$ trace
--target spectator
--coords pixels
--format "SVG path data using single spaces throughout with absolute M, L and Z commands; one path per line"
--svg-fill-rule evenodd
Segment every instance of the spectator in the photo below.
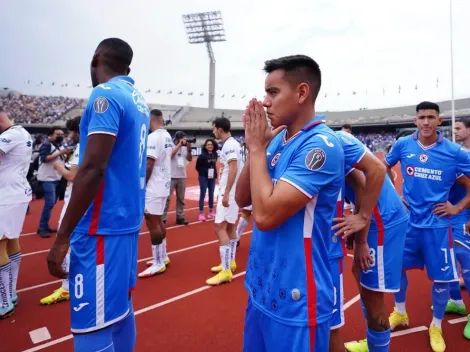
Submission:
M 214 204 L 214 193 L 217 176 L 217 171 L 216 167 L 218 146 L 216 141 L 213 139 L 207 139 L 205 142 L 200 155 L 198 156 L 196 164 L 196 169 L 198 173 L 198 178 L 200 187 L 199 206 L 199 221 L 205 221 L 206 219 L 204 212 L 204 201 L 207 189 L 208 190 L 209 212 L 208 219 L 215 219 Z
M 165 224 L 166 222 L 167 214 L 171 199 L 174 190 L 176 190 L 176 223 L 179 224 L 186 225 L 189 223 L 185 220 L 184 213 L 184 205 L 187 173 L 186 170 L 187 163 L 192 161 L 191 145 L 187 140 L 186 134 L 182 131 L 177 131 L 175 135 L 171 161 L 171 179 L 170 194 L 168 197 L 162 219 Z
M 50 128 L 47 135 L 48 139 L 42 143 L 39 152 L 39 167 L 37 175 L 37 180 L 41 182 L 44 193 L 44 204 L 40 219 L 39 227 L 37 232 L 41 238 L 49 238 L 52 232 L 56 232 L 58 230 L 49 228 L 49 222 L 52 210 L 57 200 L 59 183 L 63 176 L 54 167 L 54 163 L 58 161 L 65 162 L 66 156 L 74 150 L 61 147 L 64 136 L 64 131 L 59 127 L 54 126 Z

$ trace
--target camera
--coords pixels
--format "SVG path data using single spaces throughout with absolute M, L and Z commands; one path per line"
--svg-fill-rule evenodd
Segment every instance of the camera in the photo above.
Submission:
M 187 142 L 190 142 L 188 143 L 192 144 L 196 143 L 196 137 L 192 137 L 194 138 L 187 138 Z

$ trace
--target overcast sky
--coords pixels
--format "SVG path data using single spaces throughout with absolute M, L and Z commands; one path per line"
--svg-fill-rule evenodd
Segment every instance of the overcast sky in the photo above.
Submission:
M 61 95 L 88 97 L 90 89 L 89 63 L 97 44 L 106 37 L 120 37 L 129 43 L 134 51 L 131 75 L 141 91 L 152 90 L 144 95 L 150 103 L 181 105 L 207 106 L 209 63 L 205 45 L 188 45 L 182 18 L 182 14 L 218 10 L 222 11 L 227 41 L 212 44 L 216 60 L 216 108 L 244 109 L 248 98 L 264 96 L 264 81 L 263 64 L 265 60 L 291 54 L 307 54 L 318 62 L 323 74 L 323 83 L 316 110 L 346 110 L 364 107 L 372 108 L 414 104 L 422 100 L 445 100 L 451 98 L 449 0 L 269 0 L 218 1 L 214 0 L 149 0 L 129 1 L 119 0 L 81 1 L 45 0 L 2 1 L 2 19 L 0 23 L 0 86 L 15 89 L 28 94 Z M 454 82 L 456 98 L 470 97 L 470 48 L 468 37 L 470 30 L 470 0 L 454 0 Z M 68 88 L 59 87 L 67 82 Z M 172 89 L 173 95 L 165 94 Z

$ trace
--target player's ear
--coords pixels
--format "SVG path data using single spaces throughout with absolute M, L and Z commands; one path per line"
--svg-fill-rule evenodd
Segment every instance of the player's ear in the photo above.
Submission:
M 308 98 L 309 92 L 310 92 L 310 88 L 307 83 L 302 83 L 297 87 L 298 99 L 298 103 L 301 104 L 305 102 Z

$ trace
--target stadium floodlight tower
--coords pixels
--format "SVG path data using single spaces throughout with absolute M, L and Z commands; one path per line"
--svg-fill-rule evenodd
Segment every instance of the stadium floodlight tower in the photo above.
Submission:
M 182 16 L 188 38 L 189 44 L 198 44 L 205 43 L 210 61 L 209 78 L 209 108 L 214 109 L 215 93 L 215 57 L 213 52 L 211 42 L 219 42 L 226 41 L 225 36 L 225 32 L 223 25 L 222 15 L 220 11 L 213 11 L 211 12 L 195 13 Z

